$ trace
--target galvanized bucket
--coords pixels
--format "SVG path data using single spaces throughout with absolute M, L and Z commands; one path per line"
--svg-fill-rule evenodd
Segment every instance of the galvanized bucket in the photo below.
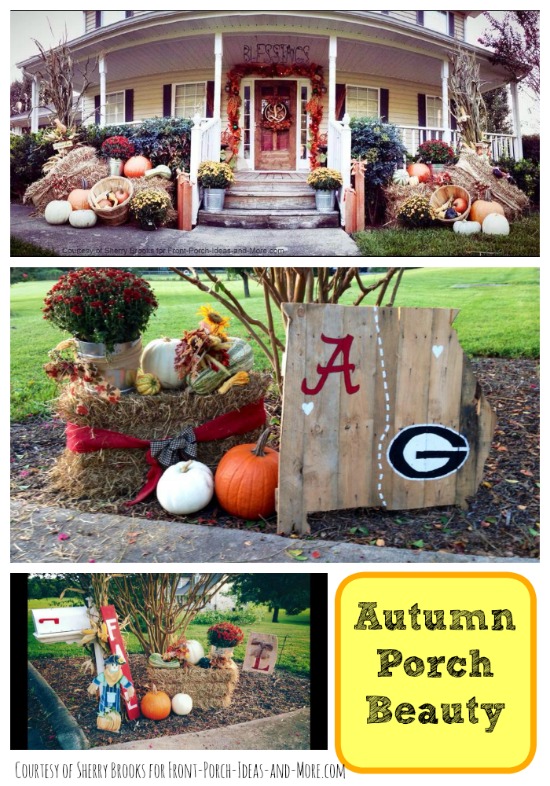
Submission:
M 107 382 L 117 388 L 123 393 L 130 393 L 134 387 L 142 348 L 141 337 L 134 341 L 119 344 L 115 344 L 113 351 L 108 353 L 105 344 L 86 342 L 76 339 L 77 354 L 83 361 L 95 364 L 99 369 Z
M 222 211 L 224 207 L 225 195 L 225 189 L 205 188 L 203 194 L 203 207 L 206 213 L 217 213 Z
M 332 191 L 315 190 L 316 208 L 318 212 L 323 213 L 333 212 L 335 208 L 335 199 L 336 193 Z

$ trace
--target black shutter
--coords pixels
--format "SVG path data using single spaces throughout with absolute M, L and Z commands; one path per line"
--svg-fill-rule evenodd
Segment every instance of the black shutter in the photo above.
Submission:
M 335 116 L 337 121 L 342 121 L 346 112 L 346 84 L 336 84 L 336 107 Z
M 126 19 L 130 18 L 134 16 L 134 11 L 125 11 L 125 17 Z
M 163 117 L 170 117 L 172 113 L 172 84 L 167 84 L 163 86 Z
M 455 36 L 455 16 L 453 12 L 448 12 L 448 33 L 450 37 L 454 38 Z
M 100 11 L 95 11 L 95 25 L 96 29 L 101 27 L 102 25 L 102 12 Z
M 418 125 L 423 128 L 427 125 L 426 100 L 426 94 L 418 94 Z
M 134 89 L 126 89 L 125 92 L 125 122 L 128 123 L 133 122 L 134 118 Z
M 385 123 L 389 122 L 389 90 L 382 88 L 380 91 L 380 119 Z
M 206 100 L 206 118 L 213 118 L 214 116 L 215 87 L 215 81 L 207 81 Z
M 101 114 L 100 110 L 101 104 L 101 100 L 100 95 L 96 95 L 94 98 L 95 118 L 95 122 L 98 126 L 99 125 L 101 120 Z
M 418 11 L 416 12 L 417 20 L 417 24 L 421 26 L 424 26 L 424 11 Z
M 451 112 L 450 120 L 450 124 L 451 130 L 457 130 L 458 126 L 457 120 L 455 114 L 456 116 L 456 102 L 451 99 L 450 104 L 450 114 Z

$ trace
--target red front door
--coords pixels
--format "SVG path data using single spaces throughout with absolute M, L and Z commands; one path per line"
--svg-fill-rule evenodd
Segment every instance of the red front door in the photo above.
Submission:
M 255 166 L 257 170 L 268 171 L 286 170 L 291 171 L 296 169 L 296 109 L 297 85 L 295 81 L 256 81 L 255 104 L 256 108 L 255 117 L 256 130 L 255 157 Z

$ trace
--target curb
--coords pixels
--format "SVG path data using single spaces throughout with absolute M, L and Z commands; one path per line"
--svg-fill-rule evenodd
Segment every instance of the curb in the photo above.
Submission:
M 90 748 L 89 741 L 72 715 L 47 682 L 31 663 L 28 663 L 28 676 L 29 684 L 36 692 L 40 702 L 44 708 L 52 725 L 61 748 L 65 750 L 84 750 Z

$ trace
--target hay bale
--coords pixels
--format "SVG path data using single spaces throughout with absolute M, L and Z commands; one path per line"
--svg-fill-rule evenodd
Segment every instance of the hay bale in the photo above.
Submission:
M 194 666 L 186 666 L 180 669 L 157 669 L 147 666 L 147 677 L 150 683 L 148 687 L 155 685 L 157 689 L 166 692 L 171 698 L 179 693 L 186 693 L 192 698 L 194 709 L 212 709 L 225 708 L 231 705 L 232 697 L 239 680 L 239 672 L 236 664 L 232 663 L 231 667 L 222 669 L 211 668 L 205 669 Z
M 386 204 L 386 225 L 393 226 L 398 225 L 398 216 L 404 203 L 412 197 L 417 196 L 425 197 L 429 199 L 433 193 L 434 189 L 431 185 L 422 183 L 415 186 L 404 186 L 393 183 L 383 188 Z
M 96 396 L 88 394 L 76 398 L 65 388 L 54 405 L 58 416 L 67 423 L 119 432 L 145 440 L 163 439 L 175 436 L 189 426 L 196 427 L 221 415 L 237 410 L 262 398 L 271 383 L 270 375 L 251 372 L 250 384 L 244 387 L 234 387 L 226 395 L 199 396 L 188 389 L 180 391 L 164 391 L 155 397 L 141 396 L 134 393 L 122 397 L 117 405 L 113 405 Z M 82 498 L 103 500 L 121 497 L 133 497 L 144 484 L 149 467 L 146 460 L 146 451 L 138 449 L 109 449 L 92 453 L 80 454 L 65 450 L 60 456 L 49 474 L 50 487 L 70 499 Z M 256 441 L 260 435 L 261 428 L 244 434 L 197 444 L 198 460 L 214 470 L 224 454 L 237 444 Z M 86 407 L 87 415 L 78 414 L 77 408 Z
M 530 202 L 526 194 L 517 187 L 504 178 L 498 180 L 493 174 L 493 167 L 487 157 L 478 155 L 468 148 L 464 148 L 461 152 L 459 160 L 455 166 L 446 169 L 451 176 L 453 184 L 461 186 L 470 192 L 473 201 L 479 198 L 484 198 L 483 190 L 490 189 L 493 199 L 501 204 L 509 221 L 518 218 L 529 210 Z

